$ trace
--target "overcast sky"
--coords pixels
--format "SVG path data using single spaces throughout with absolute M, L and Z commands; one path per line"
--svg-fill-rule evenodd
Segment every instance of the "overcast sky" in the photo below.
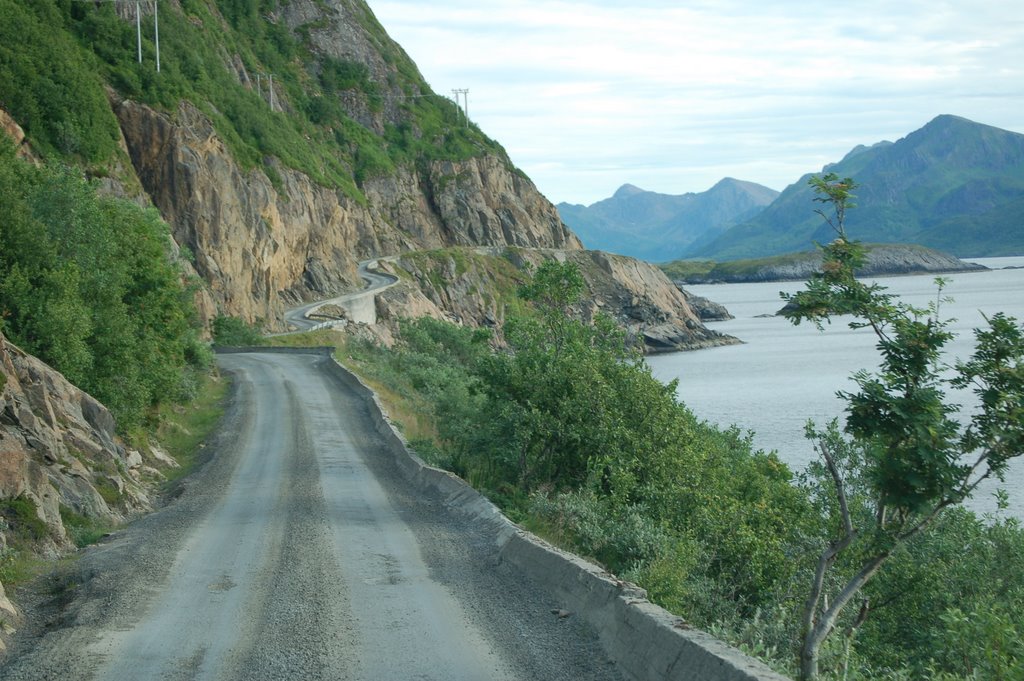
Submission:
M 551 201 L 589 204 L 609 196 L 624 182 L 668 194 L 703 191 L 725 176 L 757 182 L 779 190 L 842 156 L 854 146 L 900 138 L 947 112 L 1013 131 L 1024 132 L 1024 7 L 1016 0 L 929 0 L 822 2 L 717 0 L 616 2 L 597 0 L 368 0 L 387 32 L 406 49 L 436 93 L 450 95 L 452 88 L 468 88 L 469 114 L 485 133 L 497 140 Z

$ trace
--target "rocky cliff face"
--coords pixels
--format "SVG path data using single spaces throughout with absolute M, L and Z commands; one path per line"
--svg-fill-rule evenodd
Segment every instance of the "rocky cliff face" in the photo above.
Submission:
M 68 382 L 60 373 L 12 345 L 0 334 L 0 559 L 9 544 L 29 542 L 35 551 L 52 555 L 74 546 L 64 520 L 73 517 L 111 526 L 133 513 L 150 508 L 144 480 L 160 474 L 146 465 L 140 452 L 126 450 L 114 436 L 114 419 L 103 405 Z M 14 613 L 0 586 L 0 619 Z M 168 458 L 163 464 L 176 464 Z
M 367 202 L 356 201 L 340 191 L 320 186 L 304 174 L 274 163 L 280 182 L 274 184 L 261 169 L 245 170 L 238 165 L 206 116 L 184 101 L 172 117 L 135 102 L 122 100 L 113 103 L 133 164 L 143 186 L 170 226 L 177 243 L 192 252 L 196 269 L 223 312 L 250 320 L 267 320 L 273 328 L 285 306 L 362 286 L 355 271 L 358 260 L 420 249 L 456 245 L 478 245 L 579 248 L 579 241 L 562 223 L 554 208 L 529 181 L 492 155 L 463 161 L 432 161 L 419 170 L 401 169 L 395 175 L 366 181 L 363 189 Z
M 10 139 L 17 149 L 16 153 L 18 157 L 31 162 L 39 162 L 29 146 L 22 128 L 6 111 L 0 108 L 0 131 Z
M 545 260 L 554 258 L 575 263 L 585 278 L 589 291 L 578 312 L 587 321 L 600 311 L 619 321 L 633 339 L 649 353 L 685 350 L 735 343 L 736 339 L 707 329 L 679 290 L 655 266 L 631 258 L 595 251 L 544 249 L 478 249 L 451 249 L 405 255 L 393 263 L 381 263 L 400 278 L 400 284 L 378 296 L 378 318 L 386 323 L 393 323 L 402 318 L 430 316 L 472 326 L 492 327 L 500 335 L 508 302 L 515 297 L 515 289 L 526 277 L 526 265 L 536 267 Z

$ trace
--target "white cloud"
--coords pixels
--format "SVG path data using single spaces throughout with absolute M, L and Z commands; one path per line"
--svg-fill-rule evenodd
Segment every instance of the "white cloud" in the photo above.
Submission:
M 852 146 L 902 137 L 942 112 L 1024 132 L 1024 16 L 1000 0 L 983 0 L 970 4 L 949 1 L 861 2 L 810 5 L 796 2 L 754 3 L 724 0 L 681 3 L 646 0 L 629 5 L 611 1 L 439 0 L 428 4 L 390 0 L 370 3 L 382 24 L 413 58 L 436 91 L 446 93 L 455 87 L 469 87 L 470 114 L 483 130 L 503 144 L 513 158 L 552 200 L 588 203 L 606 197 L 625 181 L 668 194 L 705 190 L 726 174 L 780 188 L 844 155 Z

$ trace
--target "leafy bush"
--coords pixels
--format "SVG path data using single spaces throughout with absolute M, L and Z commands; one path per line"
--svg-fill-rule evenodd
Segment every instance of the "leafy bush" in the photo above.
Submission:
M 0 516 L 9 528 L 8 532 L 18 543 L 33 542 L 45 539 L 49 534 L 49 530 L 45 523 L 39 518 L 36 505 L 31 499 L 23 496 L 0 500 Z
M 571 302 L 581 293 L 580 283 L 571 266 L 544 265 L 521 291 L 525 305 L 511 309 L 506 330 L 509 348 L 492 350 L 483 334 L 432 319 L 405 323 L 394 350 L 354 341 L 345 350 L 379 390 L 400 396 L 412 411 L 434 421 L 431 436 L 414 443 L 429 461 L 446 466 L 482 489 L 515 520 L 644 587 L 655 602 L 792 675 L 801 637 L 800 617 L 819 551 L 834 529 L 830 498 L 807 478 L 824 472 L 813 469 L 799 482 L 775 455 L 753 451 L 748 436 L 701 422 L 675 398 L 675 388 L 658 383 L 640 358 L 628 352 L 617 329 L 603 321 L 589 328 L 573 316 Z M 852 638 L 834 637 L 821 650 L 821 671 L 832 679 L 1017 678 L 1024 597 L 1024 532 L 1017 521 L 979 517 L 960 508 L 891 557 L 888 569 L 865 589 L 873 613 Z M 848 613 L 836 626 L 849 628 L 857 613 Z M 855 563 L 838 564 L 841 579 Z
M 77 547 L 81 548 L 95 543 L 108 534 L 111 528 L 93 518 L 87 517 L 62 504 L 60 508 L 60 514 L 63 524 L 68 535 Z
M 11 341 L 60 370 L 72 382 L 110 407 L 123 432 L 142 424 L 147 409 L 160 400 L 181 395 L 190 370 L 199 370 L 207 360 L 193 326 L 194 312 L 177 264 L 170 260 L 170 232 L 154 210 L 144 210 L 129 202 L 99 197 L 77 172 L 64 168 L 38 168 L 17 160 L 8 141 L 0 144 L 0 227 L 0 322 Z
M 116 150 L 119 130 L 104 93 L 95 58 L 82 52 L 71 37 L 64 31 L 61 13 L 52 2 L 43 1 L 27 3 L 16 0 L 0 0 L 0 108 L 6 109 L 22 126 L 36 148 L 46 154 L 80 159 L 88 163 L 104 162 Z
M 265 344 L 265 339 L 259 329 L 236 317 L 220 315 L 214 319 L 212 325 L 213 340 L 216 345 L 234 347 L 257 346 Z

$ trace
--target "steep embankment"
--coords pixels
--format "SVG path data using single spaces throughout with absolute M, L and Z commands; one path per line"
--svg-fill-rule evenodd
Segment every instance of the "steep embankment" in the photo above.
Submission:
M 580 309 L 581 318 L 588 320 L 601 311 L 623 325 L 633 339 L 649 353 L 694 349 L 735 343 L 737 339 L 707 329 L 684 295 L 653 265 L 630 258 L 597 251 L 574 251 L 508 248 L 504 249 L 454 249 L 406 254 L 393 263 L 381 263 L 400 278 L 400 283 L 378 296 L 378 316 L 381 321 L 393 323 L 402 318 L 430 316 L 473 326 L 492 327 L 499 333 L 509 307 L 517 304 L 515 288 L 525 280 L 527 268 L 534 268 L 547 259 L 567 260 L 576 264 L 585 278 L 588 290 Z
M 174 461 L 154 448 L 145 457 L 138 451 L 126 449 L 115 436 L 115 422 L 108 409 L 43 362 L 16 347 L 0 334 L 0 567 L 4 566 L 8 552 L 29 550 L 40 555 L 56 555 L 87 539 L 87 535 L 122 522 L 129 515 L 151 508 L 147 484 L 161 476 L 154 466 L 177 466 Z M 18 619 L 0 584 L 0 619 L 12 626 Z M 0 637 L 0 652 L 5 647 Z
M 0 100 L 41 158 L 80 164 L 106 191 L 144 203 L 152 202 L 171 226 L 175 241 L 191 258 L 207 289 L 199 310 L 206 319 L 220 312 L 277 327 L 286 305 L 331 295 L 360 285 L 355 266 L 360 259 L 441 246 L 472 245 L 579 248 L 579 240 L 563 225 L 555 209 L 511 162 L 503 149 L 468 120 L 453 102 L 432 92 L 407 54 L 391 40 L 363 0 L 292 0 L 285 2 L 197 0 L 160 5 L 160 68 L 157 72 L 154 5 L 126 3 L 22 3 L 0 0 L 0 42 L 11 59 L 0 59 Z M 142 61 L 136 57 L 136 11 L 142 10 Z
M 418 169 L 400 168 L 394 174 L 364 182 L 365 202 L 353 199 L 273 160 L 268 161 L 280 180 L 276 185 L 263 169 L 242 170 L 205 115 L 185 102 L 174 115 L 163 114 L 137 102 L 121 101 L 115 107 L 132 159 L 144 187 L 173 230 L 176 242 L 192 251 L 196 266 L 223 312 L 251 320 L 276 320 L 287 304 L 324 296 L 361 285 L 356 270 L 358 261 L 379 255 L 453 245 L 504 245 L 569 248 L 579 247 L 578 240 L 563 226 L 555 210 L 522 175 L 516 173 L 500 158 L 491 155 L 457 161 L 430 161 Z

